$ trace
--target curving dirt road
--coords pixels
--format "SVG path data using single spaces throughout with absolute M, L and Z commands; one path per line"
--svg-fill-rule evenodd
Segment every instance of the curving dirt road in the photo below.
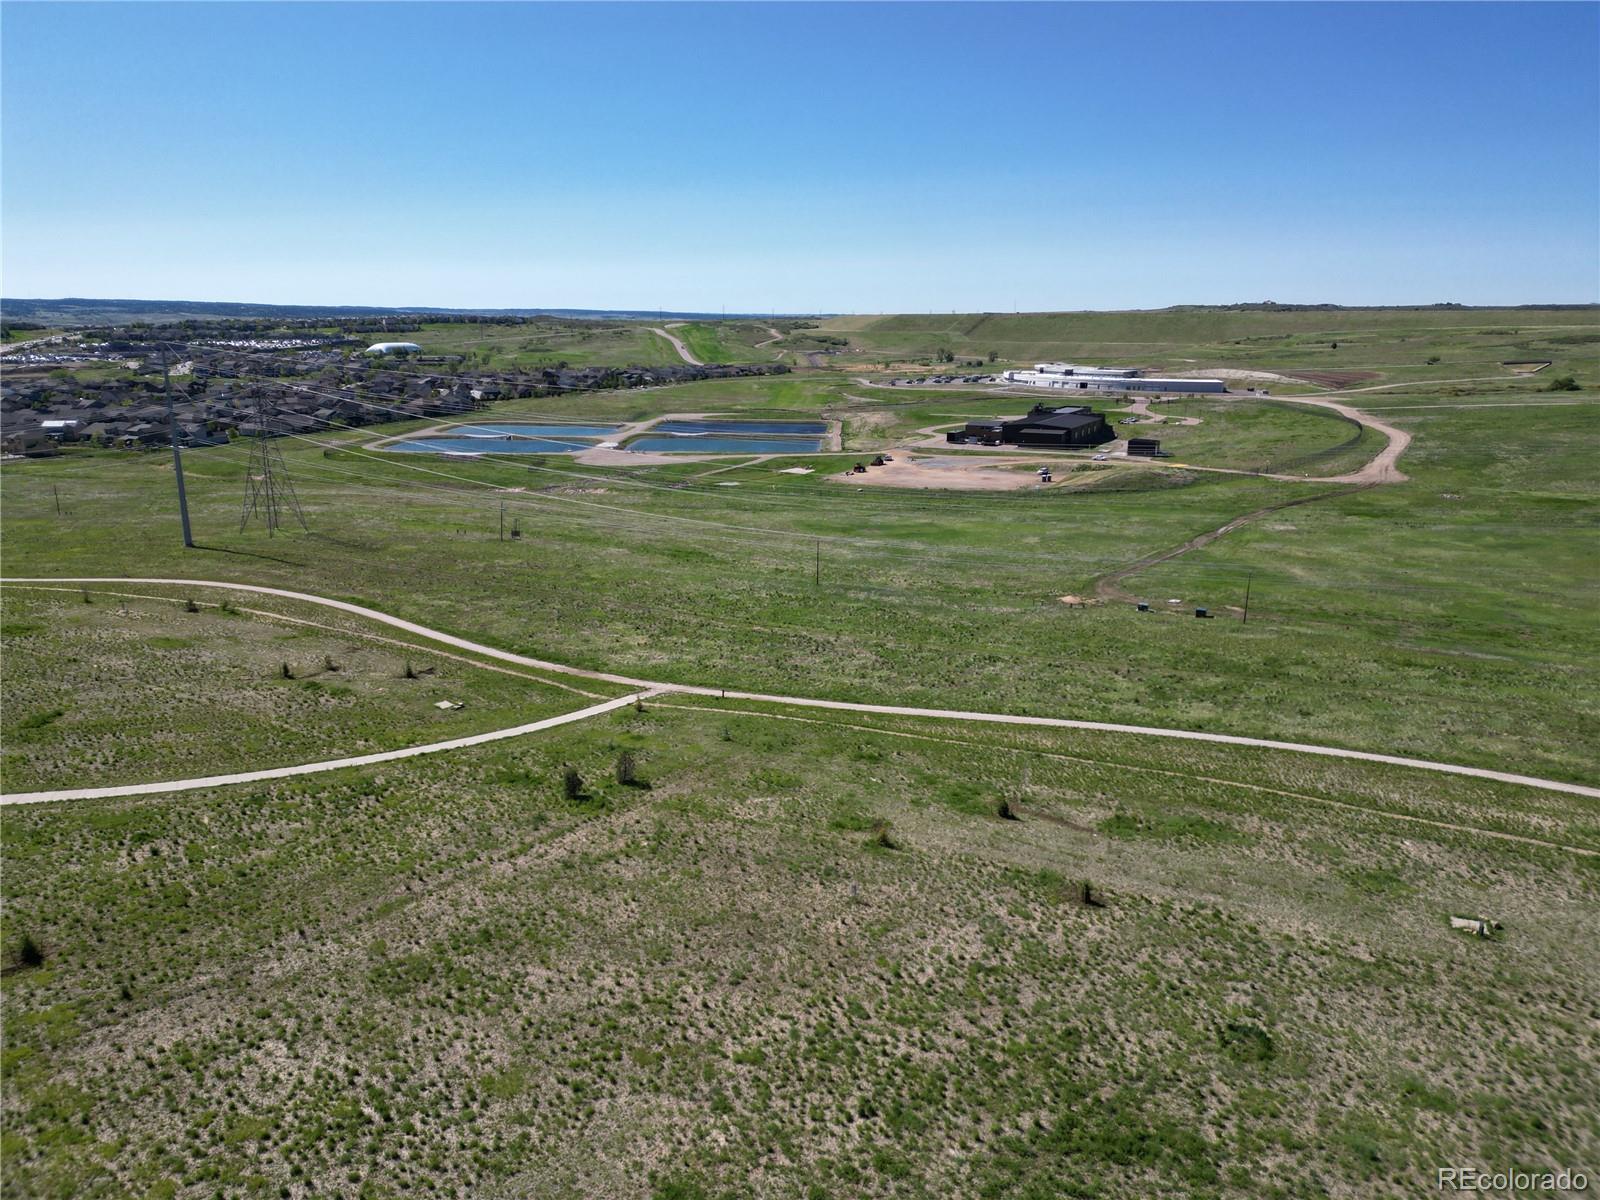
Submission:
M 1376 485 L 1375 481 L 1285 501 L 1252 511 L 1230 520 L 1221 526 L 1192 538 L 1173 548 L 1148 555 L 1094 579 L 1094 591 L 1101 599 L 1132 602 L 1137 598 L 1120 587 L 1121 581 L 1135 574 L 1199 548 L 1262 517 L 1284 509 L 1349 494 Z
M 691 353 L 683 342 L 665 328 L 657 327 L 651 327 L 651 331 L 670 342 L 684 362 L 690 365 L 701 366 L 706 365 Z
M 167 782 L 23 793 L 0 797 L 0 804 L 20 804 L 157 794 L 269 780 L 380 763 L 478 745 L 532 733 L 582 720 L 624 707 L 655 693 L 641 692 L 523 725 L 420 746 L 329 761 Z
M 134 584 L 221 589 L 283 598 L 333 608 L 479 655 L 554 672 L 632 686 L 645 696 L 678 693 L 790 706 L 979 723 L 1077 729 L 1254 747 L 1420 769 L 1600 799 L 1600 788 L 1487 769 L 1370 752 L 1234 735 L 1071 719 L 873 704 L 746 692 L 709 687 L 641 680 L 626 676 L 585 670 L 513 653 L 439 631 L 360 605 L 292 590 L 224 581 L 141 577 L 34 577 L 0 580 L 3 584 Z M 74 789 L 0 797 L 0 803 L 23 803 L 161 793 L 331 770 L 477 744 L 583 719 L 632 703 L 637 697 L 632 695 L 539 722 L 452 741 L 375 755 L 223 776 L 104 788 Z

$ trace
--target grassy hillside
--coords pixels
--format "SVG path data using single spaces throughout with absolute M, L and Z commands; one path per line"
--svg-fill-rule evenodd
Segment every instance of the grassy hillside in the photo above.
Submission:
M 1595 735 L 1592 539 L 1594 424 L 1583 394 L 1576 405 L 1516 380 L 1480 396 L 1492 409 L 1427 389 L 1383 394 L 1393 418 L 1418 429 L 1407 484 L 1365 492 L 1228 475 L 1195 475 L 1166 490 L 959 495 L 858 489 L 778 472 L 792 460 L 691 480 L 720 463 L 646 469 L 586 469 L 564 460 L 432 463 L 289 441 L 283 448 L 316 534 L 272 543 L 236 528 L 245 447 L 212 448 L 190 455 L 190 497 L 202 552 L 183 553 L 170 523 L 148 518 L 170 506 L 170 477 L 156 456 L 70 458 L 12 467 L 2 480 L 8 573 L 208 573 L 364 598 L 394 612 L 549 658 L 689 682 L 934 705 L 963 705 L 1207 728 L 1594 777 L 1584 747 Z M 853 385 L 783 379 L 729 381 L 650 391 L 517 402 L 500 411 L 593 417 L 696 409 L 791 414 L 827 407 Z M 1059 596 L 1092 594 L 1095 578 L 1259 509 L 1314 497 L 1138 580 L 1140 594 L 1226 613 L 1253 586 L 1250 624 L 1141 615 L 1122 605 L 1068 610 Z M 500 502 L 528 537 L 498 541 Z M 812 582 L 820 542 L 824 586 Z
M 1550 360 L 1563 372 L 1577 370 L 1593 379 L 1600 356 L 1600 308 L 1551 309 L 1370 309 L 1277 311 L 1182 308 L 1144 312 L 1098 312 L 1039 314 L 939 314 L 835 319 L 822 327 L 849 336 L 853 353 L 862 360 L 930 359 L 943 349 L 960 356 L 985 357 L 993 351 L 1004 364 L 1061 359 L 1181 369 L 1227 366 L 1274 370 L 1377 370 L 1387 378 L 1446 378 L 1493 371 L 1501 362 L 1516 359 Z

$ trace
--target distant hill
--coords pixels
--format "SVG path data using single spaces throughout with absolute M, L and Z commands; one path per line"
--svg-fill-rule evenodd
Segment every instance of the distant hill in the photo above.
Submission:
M 177 320 L 236 318 L 317 319 L 423 316 L 430 315 L 508 317 L 548 316 L 577 319 L 636 320 L 697 320 L 767 316 L 762 314 L 676 312 L 652 310 L 604 310 L 561 308 L 452 308 L 428 306 L 400 307 L 254 304 L 250 303 L 163 300 L 70 298 L 52 299 L 24 298 L 0 298 L 0 315 L 11 321 L 35 321 L 55 326 L 93 325 L 137 321 L 159 322 Z

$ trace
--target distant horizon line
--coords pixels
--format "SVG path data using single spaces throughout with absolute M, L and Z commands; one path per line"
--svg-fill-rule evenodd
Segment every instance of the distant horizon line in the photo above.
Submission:
M 29 313 L 11 313 L 11 308 L 124 306 L 169 307 L 175 310 L 241 310 L 227 315 L 246 316 L 246 310 L 385 316 L 419 315 L 624 317 L 642 319 L 819 319 L 846 316 L 951 315 L 1002 316 L 1156 312 L 1186 309 L 1215 310 L 1484 310 L 1579 310 L 1600 308 L 1600 301 L 1476 304 L 1448 301 L 1378 304 L 1260 300 L 1213 303 L 1181 302 L 1144 307 L 1014 309 L 1010 310 L 929 308 L 868 310 L 738 311 L 645 307 L 388 305 L 295 303 L 256 301 L 195 300 L 65 296 L 57 297 L 0 297 L 0 318 L 26 320 Z

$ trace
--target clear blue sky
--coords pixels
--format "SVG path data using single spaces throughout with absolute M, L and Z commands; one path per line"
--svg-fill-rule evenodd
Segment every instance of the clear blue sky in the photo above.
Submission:
M 0 286 L 7 296 L 101 296 L 279 302 L 822 311 L 1077 309 L 1265 299 L 1354 303 L 1595 301 L 1600 295 L 1600 9 L 1591 4 L 890 5 L 4 4 Z

